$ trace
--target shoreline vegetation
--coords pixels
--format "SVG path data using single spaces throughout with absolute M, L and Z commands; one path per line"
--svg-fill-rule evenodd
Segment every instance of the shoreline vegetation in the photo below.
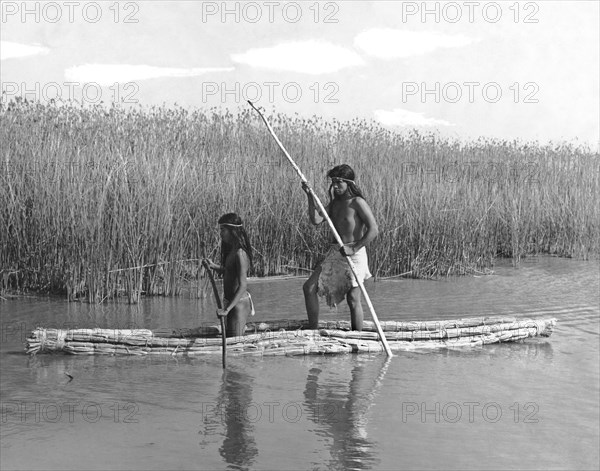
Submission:
M 191 111 L 180 108 L 131 109 L 45 104 L 21 100 L 0 103 L 0 137 L 2 144 L 0 208 L 0 295 L 4 292 L 57 293 L 94 303 L 121 296 L 137 303 L 141 295 L 178 295 L 193 286 L 199 297 L 205 285 L 200 259 L 205 252 L 214 259 L 219 251 L 217 220 L 221 213 L 235 210 L 245 221 L 255 252 L 254 277 L 303 273 L 313 268 L 329 247 L 328 227 L 315 228 L 309 224 L 299 180 L 257 116 L 249 109 L 234 113 L 218 109 Z M 415 131 L 399 134 L 362 119 L 344 122 L 268 113 L 266 117 L 323 202 L 328 201 L 326 171 L 341 162 L 351 165 L 377 219 L 381 233 L 369 248 L 371 270 L 377 278 L 401 276 L 428 278 L 489 272 L 495 258 L 510 257 L 517 266 L 523 257 L 545 254 L 594 260 L 600 255 L 599 239 L 600 157 L 597 151 L 567 143 L 544 144 L 484 139 L 468 142 Z

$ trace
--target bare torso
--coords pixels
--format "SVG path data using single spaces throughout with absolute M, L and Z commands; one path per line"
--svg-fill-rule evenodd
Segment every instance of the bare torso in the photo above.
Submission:
M 365 224 L 359 213 L 359 209 L 357 205 L 357 198 L 350 198 L 348 199 L 334 199 L 328 206 L 328 212 L 333 224 L 344 243 L 351 243 L 359 240 L 363 237 L 365 230 Z
M 238 257 L 246 257 L 245 252 L 240 249 L 237 251 L 233 251 L 229 253 L 225 261 L 225 270 L 223 276 L 223 286 L 225 299 L 232 300 L 240 285 L 240 270 Z

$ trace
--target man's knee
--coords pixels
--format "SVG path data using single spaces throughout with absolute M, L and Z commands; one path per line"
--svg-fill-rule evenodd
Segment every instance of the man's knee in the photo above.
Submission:
M 311 289 L 311 284 L 308 279 L 307 281 L 304 282 L 303 286 L 303 290 L 305 294 L 309 293 Z
M 318 284 L 318 279 L 312 280 L 314 279 L 309 278 L 303 285 L 303 290 L 305 294 L 314 294 L 317 292 Z
M 359 288 L 358 287 L 354 287 L 348 292 L 346 296 L 347 302 L 350 308 L 353 308 L 359 305 L 360 305 L 361 299 L 361 293 Z

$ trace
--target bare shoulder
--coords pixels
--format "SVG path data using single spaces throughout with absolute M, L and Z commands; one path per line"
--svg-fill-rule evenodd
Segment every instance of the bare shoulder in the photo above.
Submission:
M 357 209 L 362 210 L 366 210 L 370 211 L 370 207 L 365 199 L 359 196 L 357 196 L 353 198 L 352 205 L 356 207 Z
M 236 258 L 241 262 L 248 263 L 249 257 L 248 259 L 248 254 L 242 248 L 238 248 L 236 252 Z
M 370 224 L 374 224 L 374 217 L 371 209 L 369 205 L 365 199 L 357 196 L 353 199 L 352 205 L 359 216 L 362 220 Z
M 235 269 L 240 279 L 246 276 L 249 268 L 250 262 L 248 254 L 242 249 L 240 247 L 235 253 Z

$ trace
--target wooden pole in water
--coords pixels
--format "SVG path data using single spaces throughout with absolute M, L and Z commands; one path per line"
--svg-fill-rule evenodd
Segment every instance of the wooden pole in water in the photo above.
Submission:
M 263 115 L 254 105 L 250 100 L 247 101 L 250 105 L 259 115 L 274 139 L 288 160 L 299 176 L 302 182 L 306 184 L 309 191 L 316 203 L 321 213 L 327 222 L 340 248 L 345 244 L 343 242 L 319 198 L 308 184 L 307 180 L 303 173 L 293 160 L 274 132 L 271 126 Z M 389 357 L 393 356 L 390 348 L 374 309 L 369 296 L 364 286 L 363 282 L 359 277 L 353 262 L 349 256 L 345 256 L 368 306 L 381 341 L 386 352 Z
M 222 309 L 223 305 L 219 293 L 218 288 L 215 281 L 211 270 L 208 264 L 207 259 L 203 259 L 202 264 L 204 267 L 211 283 L 216 304 L 218 309 Z M 222 365 L 225 370 L 226 367 L 226 332 L 225 321 L 224 317 L 220 317 L 221 330 L 222 334 Z

